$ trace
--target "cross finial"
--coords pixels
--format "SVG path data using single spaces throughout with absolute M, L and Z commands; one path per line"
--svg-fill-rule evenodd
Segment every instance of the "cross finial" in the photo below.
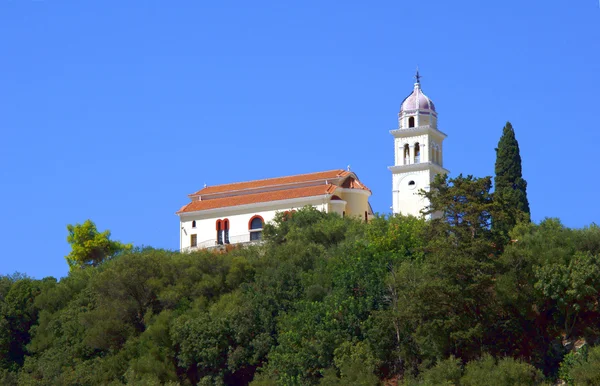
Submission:
M 420 84 L 420 78 L 423 77 L 419 74 L 419 70 L 417 65 L 416 73 L 415 77 L 417 85 L 418 84 Z

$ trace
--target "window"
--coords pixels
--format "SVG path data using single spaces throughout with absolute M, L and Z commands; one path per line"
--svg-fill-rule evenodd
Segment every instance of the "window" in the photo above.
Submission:
M 416 143 L 414 146 L 414 153 L 415 151 L 414 159 L 414 163 L 419 163 L 420 161 L 420 148 L 419 143 Z
M 217 243 L 218 245 L 222 245 L 223 243 L 223 224 L 222 220 L 218 219 L 216 223 L 217 239 Z
M 190 235 L 190 246 L 193 247 L 197 247 L 197 234 L 194 234 Z
M 192 228 L 196 228 L 196 222 L 194 219 L 192 222 Z
M 408 184 L 410 186 L 414 186 L 415 185 L 415 181 L 411 180 Z
M 406 144 L 404 146 L 404 164 L 407 165 L 409 164 L 409 146 L 410 145 Z
M 250 219 L 249 224 L 250 239 L 251 241 L 260 240 L 262 237 L 262 232 L 264 221 L 262 217 L 258 215 L 255 215 Z
M 408 123 L 408 127 L 410 128 L 415 127 L 415 118 L 411 116 L 412 117 L 409 117 Z
M 364 213 L 365 222 L 368 222 L 368 213 L 366 210 Z
M 227 244 L 229 244 L 230 243 L 229 238 L 229 221 L 228 219 L 224 219 L 223 222 L 224 243 Z

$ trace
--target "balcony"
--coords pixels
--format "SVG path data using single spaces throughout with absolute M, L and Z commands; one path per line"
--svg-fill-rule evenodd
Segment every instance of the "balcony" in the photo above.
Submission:
M 251 238 L 251 233 L 239 235 L 233 236 L 229 236 L 229 243 L 220 244 L 216 238 L 211 239 L 200 242 L 195 246 L 186 247 L 181 250 L 181 252 L 191 252 L 193 251 L 207 249 L 224 248 L 224 245 L 243 244 L 257 244 L 263 241 L 260 239 L 254 239 L 255 236 Z

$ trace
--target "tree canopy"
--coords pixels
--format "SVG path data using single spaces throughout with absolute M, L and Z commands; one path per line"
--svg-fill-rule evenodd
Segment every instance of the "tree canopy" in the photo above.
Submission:
M 529 221 L 530 215 L 530 209 L 526 191 L 527 183 L 522 177 L 522 162 L 518 143 L 511 123 L 507 122 L 503 129 L 503 132 L 496 149 L 495 178 L 495 195 L 498 202 L 501 202 L 506 214 L 503 218 L 497 220 L 493 227 L 506 234 L 515 226 L 518 221 Z
M 545 384 L 560 377 L 573 384 L 595 384 L 598 359 L 596 345 L 600 338 L 599 280 L 600 232 L 595 224 L 583 229 L 569 229 L 553 218 L 537 223 L 519 223 L 512 232 L 514 239 L 504 245 L 489 223 L 501 208 L 490 193 L 491 178 L 438 177 L 429 195 L 432 211 L 442 215 L 432 222 L 404 216 L 376 217 L 368 223 L 305 208 L 265 226 L 264 243 L 223 253 L 208 251 L 183 253 L 147 248 L 100 254 L 59 281 L 51 278 L 35 280 L 19 274 L 0 278 L 0 383 L 8 385 L 78 385 L 82 384 L 185 385 L 251 384 L 256 385 L 371 385 L 396 383 L 407 385 Z M 574 352 L 575 341 L 592 349 Z
M 118 241 L 110 240 L 111 231 L 98 232 L 96 225 L 92 221 L 88 219 L 83 224 L 67 225 L 68 235 L 67 240 L 71 246 L 71 252 L 65 257 L 71 269 L 76 268 L 81 268 L 87 266 L 96 266 L 102 262 L 132 248 L 132 244 L 124 244 Z

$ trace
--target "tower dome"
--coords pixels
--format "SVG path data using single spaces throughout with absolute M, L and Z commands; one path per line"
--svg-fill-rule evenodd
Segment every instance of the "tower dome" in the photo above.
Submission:
M 420 77 L 418 70 L 415 76 L 416 80 L 414 88 L 411 94 L 402 101 L 398 116 L 400 129 L 412 128 L 427 125 L 431 125 L 435 128 L 437 125 L 437 114 L 435 106 L 432 100 L 425 95 L 421 89 Z
M 405 112 L 417 110 L 430 110 L 435 111 L 435 106 L 433 102 L 422 92 L 419 81 L 417 82 L 412 93 L 407 97 L 404 100 L 401 105 L 400 112 Z

